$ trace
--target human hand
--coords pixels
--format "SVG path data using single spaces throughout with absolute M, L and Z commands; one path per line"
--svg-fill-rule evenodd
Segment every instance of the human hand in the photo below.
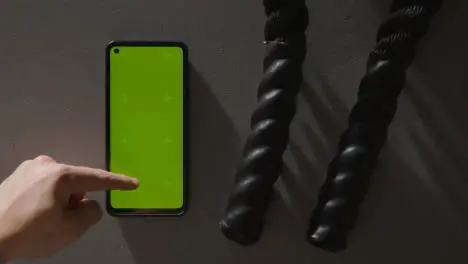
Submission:
M 86 192 L 111 189 L 126 190 L 136 189 L 139 183 L 136 179 L 111 173 L 104 170 L 61 164 L 47 156 L 40 156 L 32 160 L 28 160 L 22 163 L 0 186 L 0 257 L 7 261 L 19 259 L 27 259 L 45 257 L 54 253 L 70 244 L 77 239 L 102 218 L 102 210 L 97 201 L 85 199 Z

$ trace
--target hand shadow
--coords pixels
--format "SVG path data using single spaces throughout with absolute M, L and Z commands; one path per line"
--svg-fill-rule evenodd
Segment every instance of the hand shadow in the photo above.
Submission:
M 120 219 L 119 223 L 130 250 L 137 264 L 152 264 L 156 262 L 173 263 L 189 263 L 193 260 L 202 260 L 213 263 L 225 255 L 224 250 L 212 250 L 209 244 L 215 245 L 224 243 L 224 239 L 220 233 L 218 223 L 224 211 L 226 199 L 232 183 L 232 169 L 237 161 L 240 152 L 239 143 L 239 138 L 229 118 L 224 111 L 200 74 L 192 66 L 190 74 L 190 132 L 189 202 L 189 208 L 184 216 L 174 218 L 136 219 Z

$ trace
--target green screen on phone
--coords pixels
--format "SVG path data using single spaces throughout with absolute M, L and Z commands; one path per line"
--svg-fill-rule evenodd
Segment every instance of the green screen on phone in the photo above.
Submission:
M 110 171 L 138 178 L 141 186 L 135 191 L 123 191 L 113 190 L 108 192 L 108 207 L 115 212 L 120 210 L 122 212 L 128 211 L 137 212 L 141 210 L 145 212 L 172 211 L 180 213 L 184 206 L 184 96 L 185 92 L 184 63 L 185 49 L 177 44 L 170 45 L 154 44 L 122 44 L 114 43 L 107 48 L 108 86 L 108 167 Z

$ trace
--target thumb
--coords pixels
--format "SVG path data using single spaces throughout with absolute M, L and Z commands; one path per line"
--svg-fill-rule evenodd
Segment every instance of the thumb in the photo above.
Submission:
M 98 202 L 94 200 L 83 199 L 72 209 L 68 210 L 65 214 L 66 222 L 68 223 L 71 230 L 76 236 L 80 236 L 92 226 L 98 222 L 99 222 L 102 217 L 103 212 Z

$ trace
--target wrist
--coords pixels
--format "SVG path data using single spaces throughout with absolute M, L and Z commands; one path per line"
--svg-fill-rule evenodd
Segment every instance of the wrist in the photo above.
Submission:
M 7 262 L 12 260 L 10 256 L 10 251 L 11 253 L 10 246 L 10 239 L 6 237 L 0 237 L 0 264 L 2 264 L 7 263 Z
M 14 235 L 14 233 L 11 227 L 3 221 L 0 220 L 0 264 L 4 264 L 9 262 L 15 260 L 15 252 L 13 244 L 14 244 L 13 240 L 15 239 L 13 233 Z
M 6 236 L 0 235 L 0 264 L 4 264 L 14 259 L 12 255 L 13 251 L 11 246 L 11 242 L 12 238 L 8 236 Z

